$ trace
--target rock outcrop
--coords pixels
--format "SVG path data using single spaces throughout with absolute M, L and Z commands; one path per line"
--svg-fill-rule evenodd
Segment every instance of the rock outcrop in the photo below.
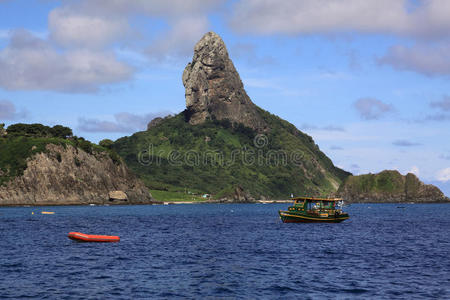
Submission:
M 182 79 L 185 89 L 185 94 L 188 120 L 191 124 L 195 125 L 203 122 L 207 119 L 213 119 L 222 120 L 227 119 L 233 122 L 240 123 L 255 130 L 264 131 L 267 125 L 259 114 L 256 106 L 250 99 L 245 90 L 239 75 L 230 59 L 225 45 L 222 39 L 218 35 L 213 32 L 207 32 L 195 46 L 193 60 L 186 67 L 183 73 Z
M 161 117 L 157 117 L 153 119 L 147 124 L 147 130 L 149 130 L 154 127 L 161 123 L 164 119 Z
M 398 171 L 385 170 L 377 174 L 367 174 L 356 176 L 349 176 L 342 184 L 337 192 L 338 196 L 343 198 L 349 202 L 375 202 L 383 203 L 406 202 L 424 203 L 441 202 L 450 202 L 450 199 L 443 194 L 436 186 L 422 183 L 414 174 L 409 173 L 405 176 L 401 175 Z
M 140 180 L 136 178 L 122 162 L 114 162 L 105 151 L 93 154 L 89 154 L 79 148 L 68 145 L 47 144 L 45 152 L 38 153 L 27 159 L 27 166 L 22 176 L 16 177 L 10 181 L 0 186 L 0 205 L 48 205 L 97 204 L 123 204 L 124 202 L 132 204 L 147 203 L 152 203 L 152 198 L 148 190 Z M 122 191 L 128 201 L 108 201 L 112 198 L 110 192 Z M 119 196 L 123 199 L 123 195 L 114 195 Z
M 115 202 L 120 201 L 124 202 L 128 201 L 128 198 L 125 192 L 121 191 L 112 191 L 110 192 L 109 193 L 109 201 L 111 202 Z

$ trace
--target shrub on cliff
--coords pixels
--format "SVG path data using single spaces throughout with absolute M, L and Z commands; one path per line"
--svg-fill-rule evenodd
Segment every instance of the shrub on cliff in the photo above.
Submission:
M 61 138 L 65 139 L 72 136 L 73 134 L 71 129 L 67 127 L 60 125 L 56 125 L 52 127 L 46 126 L 38 123 L 32 124 L 17 123 L 11 125 L 7 127 L 8 136 L 17 137 L 17 136 L 34 137 L 41 137 L 48 138 L 52 137 Z

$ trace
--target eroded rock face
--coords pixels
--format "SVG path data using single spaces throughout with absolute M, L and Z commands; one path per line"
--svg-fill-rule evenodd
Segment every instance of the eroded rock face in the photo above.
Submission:
M 128 199 L 128 198 L 125 192 L 121 191 L 110 191 L 109 194 L 109 201 L 111 202 L 118 201 L 122 201 L 126 202 Z
M 261 131 L 265 129 L 266 125 L 257 110 L 256 106 L 250 99 L 244 89 L 241 79 L 228 55 L 226 47 L 222 39 L 218 35 L 213 32 L 207 32 L 195 46 L 193 60 L 185 68 L 182 78 L 185 89 L 186 106 L 190 123 L 195 125 L 203 122 L 207 119 L 215 119 L 219 120 L 228 119 L 232 122 L 242 123 L 248 127 Z
M 60 145 L 48 144 L 46 153 L 39 153 L 31 157 L 27 163 L 27 167 L 22 176 L 16 178 L 0 187 L 0 205 L 57 205 L 80 204 L 100 204 L 109 203 L 110 191 L 121 191 L 128 200 L 127 203 L 152 203 L 152 198 L 148 190 L 141 181 L 130 172 L 124 163 L 115 164 L 107 153 L 99 153 L 92 155 L 69 145 L 65 147 Z
M 160 117 L 157 117 L 153 119 L 147 124 L 147 130 L 149 130 L 154 127 L 161 123 L 164 119 Z

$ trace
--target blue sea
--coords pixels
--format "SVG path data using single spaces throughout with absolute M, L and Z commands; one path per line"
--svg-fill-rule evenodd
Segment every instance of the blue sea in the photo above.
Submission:
M 354 204 L 345 208 L 352 218 L 340 224 L 283 224 L 277 214 L 278 209 L 286 209 L 289 204 L 212 204 L 182 205 L 156 206 L 80 206 L 0 208 L 0 299 L 7 299 L 186 299 L 368 299 L 414 299 L 427 298 L 450 299 L 450 204 Z M 69 231 L 77 231 L 92 234 L 120 235 L 120 243 L 79 243 L 66 238 Z M 54 211 L 55 215 L 43 215 L 40 211 Z

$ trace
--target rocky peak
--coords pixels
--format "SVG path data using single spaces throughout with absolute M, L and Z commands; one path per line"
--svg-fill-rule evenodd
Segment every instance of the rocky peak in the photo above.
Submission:
M 182 78 L 185 89 L 186 106 L 188 115 L 189 122 L 194 125 L 204 122 L 207 119 L 215 119 L 219 120 L 228 119 L 232 122 L 241 123 L 256 130 L 263 130 L 266 126 L 255 105 L 250 99 L 245 90 L 239 75 L 235 68 L 233 63 L 229 57 L 228 52 L 224 43 L 220 36 L 213 32 L 207 32 L 195 46 L 193 59 L 185 68 Z

